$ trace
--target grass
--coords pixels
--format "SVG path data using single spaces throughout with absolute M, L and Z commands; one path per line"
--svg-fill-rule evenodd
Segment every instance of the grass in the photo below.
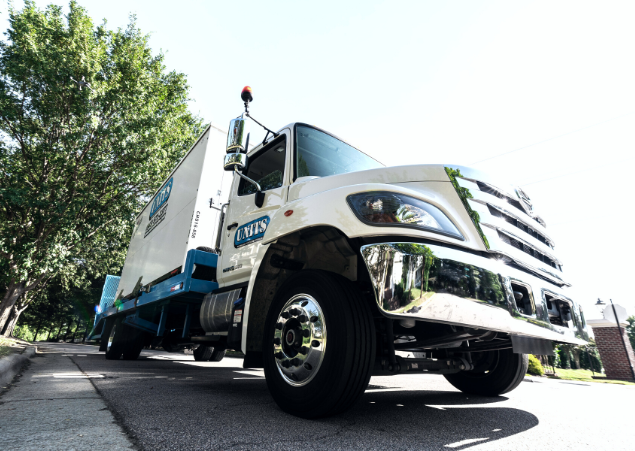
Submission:
M 8 338 L 0 337 L 0 358 L 22 350 L 25 343 L 21 340 L 19 340 Z
M 596 372 L 595 376 L 601 376 L 601 379 L 595 379 L 592 377 L 594 374 L 592 371 L 583 369 L 566 369 L 556 368 L 557 379 L 566 380 L 589 382 L 607 383 L 623 385 L 630 385 L 635 386 L 635 383 L 628 382 L 624 381 L 614 380 L 610 380 L 606 379 L 604 375 Z

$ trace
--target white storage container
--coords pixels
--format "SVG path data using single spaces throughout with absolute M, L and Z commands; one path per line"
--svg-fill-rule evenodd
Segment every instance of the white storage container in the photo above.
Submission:
M 215 244 L 221 204 L 227 202 L 233 174 L 223 171 L 223 164 L 227 133 L 210 125 L 179 163 L 138 216 L 117 290 L 118 297 L 128 296 L 138 283 L 145 285 L 170 272 L 184 265 L 187 252 L 201 246 L 213 248 Z

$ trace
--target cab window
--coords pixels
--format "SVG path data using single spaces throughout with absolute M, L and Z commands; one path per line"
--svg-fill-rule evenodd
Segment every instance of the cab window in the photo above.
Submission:
M 246 176 L 259 183 L 263 191 L 274 189 L 282 186 L 285 166 L 286 146 L 286 137 L 283 135 L 255 155 L 249 159 Z M 257 190 L 255 186 L 242 178 L 239 183 L 238 192 L 239 196 L 254 194 Z

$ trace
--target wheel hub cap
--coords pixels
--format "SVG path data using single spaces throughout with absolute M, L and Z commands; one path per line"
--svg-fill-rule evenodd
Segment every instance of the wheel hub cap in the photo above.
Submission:
M 276 321 L 277 325 L 274 336 L 273 345 L 273 352 L 278 371 L 286 382 L 294 386 L 301 386 L 307 384 L 317 373 L 324 357 L 326 342 L 326 327 L 323 313 L 318 303 L 312 296 L 305 294 L 298 294 L 290 299 L 281 310 Z

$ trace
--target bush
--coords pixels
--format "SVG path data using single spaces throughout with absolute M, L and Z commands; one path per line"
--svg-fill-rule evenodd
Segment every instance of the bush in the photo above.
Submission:
M 532 375 L 542 376 L 544 374 L 544 370 L 538 358 L 537 358 L 533 355 L 529 355 L 529 363 L 527 372 Z

